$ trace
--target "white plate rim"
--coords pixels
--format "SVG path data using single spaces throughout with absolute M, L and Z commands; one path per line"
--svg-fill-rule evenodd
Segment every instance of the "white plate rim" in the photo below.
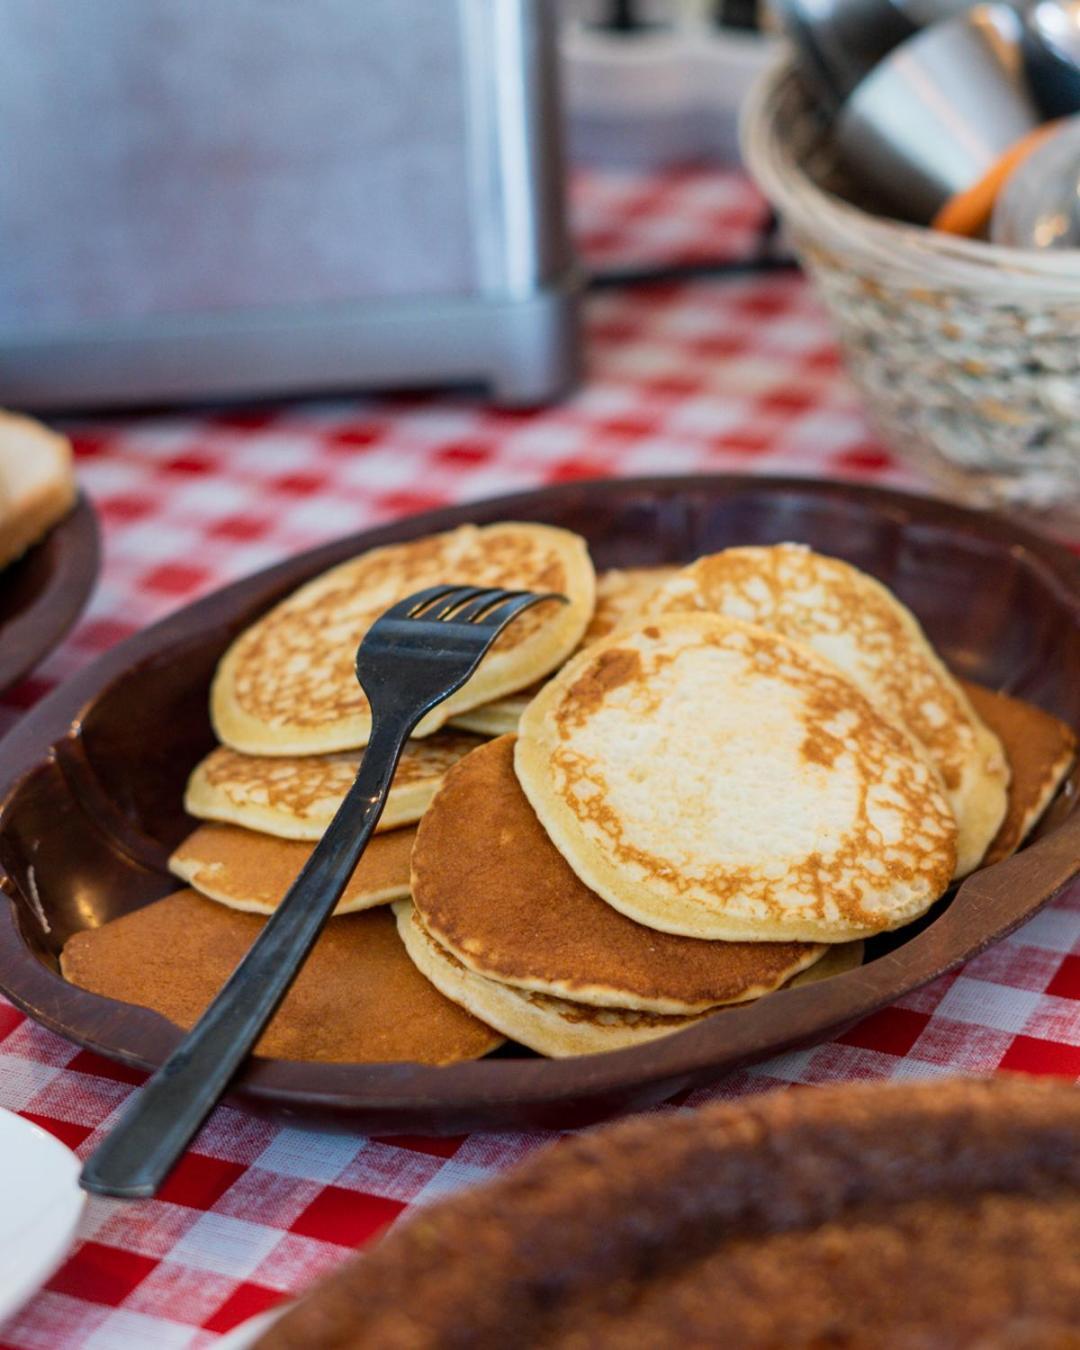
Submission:
M 8 1256 L 0 1246 L 0 1325 L 14 1315 L 55 1271 L 69 1251 L 88 1198 L 78 1185 L 79 1160 L 71 1150 L 47 1130 L 12 1111 L 0 1107 L 0 1134 L 7 1160 L 11 1160 L 13 1141 L 22 1140 L 26 1152 L 36 1156 L 38 1167 L 44 1166 L 63 1175 L 48 1201 L 0 1239 L 8 1249 Z M 13 1247 L 20 1248 L 18 1261 L 9 1258 Z

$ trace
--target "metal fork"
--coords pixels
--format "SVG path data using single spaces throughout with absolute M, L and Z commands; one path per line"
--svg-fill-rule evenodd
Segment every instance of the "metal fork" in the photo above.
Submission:
M 378 821 L 404 744 L 422 717 L 465 683 L 504 628 L 525 609 L 549 598 L 565 602 L 563 595 L 442 584 L 419 592 L 391 607 L 372 626 L 357 649 L 355 672 L 372 708 L 372 731 L 356 779 L 312 855 L 242 961 L 194 1027 L 137 1096 L 82 1169 L 80 1183 L 87 1191 L 124 1197 L 152 1197 L 219 1098 L 278 1007 L 331 915 Z

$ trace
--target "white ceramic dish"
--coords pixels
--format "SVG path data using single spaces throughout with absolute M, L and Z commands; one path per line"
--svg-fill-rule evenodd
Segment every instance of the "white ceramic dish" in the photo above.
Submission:
M 71 1151 L 43 1129 L 10 1112 L 0 1109 L 0 1304 L 0 1322 L 11 1316 L 50 1276 L 70 1248 L 86 1198 L 78 1185 L 79 1161 Z

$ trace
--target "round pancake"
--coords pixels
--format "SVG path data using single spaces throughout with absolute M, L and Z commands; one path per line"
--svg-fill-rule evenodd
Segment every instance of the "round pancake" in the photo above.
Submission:
M 777 988 L 824 955 L 826 948 L 805 943 L 715 942 L 655 931 L 629 919 L 587 888 L 550 841 L 515 779 L 513 736 L 480 746 L 453 768 L 419 825 L 412 857 L 412 900 L 427 932 L 472 971 L 503 983 L 590 1005 L 679 1015 L 754 999 Z
M 642 613 L 646 605 L 661 584 L 679 570 L 675 565 L 655 565 L 634 568 L 609 569 L 597 574 L 594 611 L 579 645 L 580 649 L 607 635 L 623 622 Z M 454 726 L 483 735 L 493 737 L 515 732 L 524 709 L 543 685 L 543 680 L 522 691 L 457 715 L 453 720 Z
M 978 717 L 967 697 L 936 655 L 915 617 L 880 583 L 845 562 L 815 553 L 803 545 L 784 544 L 773 547 L 734 548 L 699 559 L 666 583 L 651 603 L 650 612 L 697 611 L 719 613 L 764 627 L 812 647 L 851 678 L 888 715 L 900 721 L 913 734 L 938 769 L 958 825 L 956 876 L 963 876 L 978 866 L 1005 815 L 1009 769 L 1001 744 Z
M 824 956 L 809 967 L 792 978 L 785 987 L 794 988 L 818 982 L 860 967 L 863 963 L 865 952 L 865 945 L 861 940 L 847 943 L 836 944 L 827 948 Z
M 584 540 L 567 531 L 543 525 L 503 523 L 479 528 L 470 524 L 449 532 L 371 551 L 329 570 L 281 602 L 235 640 L 219 663 L 211 693 L 211 716 L 220 741 L 242 752 L 266 755 L 314 754 L 364 746 L 370 736 L 370 707 L 356 680 L 354 664 L 358 643 L 378 616 L 394 603 L 422 589 L 442 583 L 557 592 L 569 598 L 566 605 L 554 600 L 534 607 L 511 624 L 466 684 L 424 717 L 414 734 L 426 737 L 455 714 L 525 687 L 560 664 L 578 643 L 594 606 L 595 577 Z
M 198 819 L 215 820 L 284 838 L 314 841 L 320 839 L 355 779 L 362 757 L 362 751 L 313 756 L 262 757 L 242 754 L 227 747 L 218 747 L 197 766 L 189 778 L 183 803 L 187 812 Z M 386 832 L 418 821 L 450 766 L 482 742 L 468 733 L 444 731 L 422 741 L 408 741 L 398 765 L 376 832 Z
M 647 1043 L 696 1023 L 701 1016 L 680 1017 L 578 1004 L 494 981 L 469 970 L 427 932 L 409 900 L 393 904 L 402 943 L 421 974 L 446 996 L 506 1037 L 545 1056 L 559 1058 L 605 1052 Z
M 476 1058 L 495 1048 L 503 1039 L 442 995 L 421 975 L 405 953 L 389 909 L 378 909 L 329 922 L 254 1052 L 270 1058 L 355 1063 L 413 1061 L 438 1065 Z M 182 890 L 99 927 L 74 934 L 62 949 L 61 972 L 71 983 L 107 997 L 152 1008 L 181 1028 L 191 1028 L 259 934 L 264 920 L 223 907 L 189 890 Z
M 731 619 L 705 613 L 675 613 L 623 628 L 580 654 L 537 696 L 523 717 L 514 755 L 517 777 L 549 836 L 585 884 L 638 923 L 691 937 L 757 941 L 847 941 L 898 927 L 923 913 L 948 885 L 955 861 L 955 823 L 933 769 L 903 727 L 889 719 L 847 678 L 808 647 Z
M 1011 769 L 1006 814 L 980 865 L 989 866 L 1014 853 L 1046 810 L 1075 760 L 1077 739 L 1072 730 L 1057 718 L 1030 704 L 964 680 L 963 687 L 978 715 L 1002 743 Z
M 521 716 L 531 700 L 543 685 L 541 680 L 526 690 L 456 716 L 453 720 L 452 726 L 489 738 L 515 733 Z
M 176 849 L 168 861 L 170 871 L 205 896 L 240 911 L 268 914 L 275 910 L 313 851 L 313 845 L 303 841 L 288 840 L 226 824 L 210 823 L 201 825 Z M 334 911 L 335 916 L 362 911 L 409 895 L 411 850 L 416 830 L 408 827 L 376 835 L 370 840 Z

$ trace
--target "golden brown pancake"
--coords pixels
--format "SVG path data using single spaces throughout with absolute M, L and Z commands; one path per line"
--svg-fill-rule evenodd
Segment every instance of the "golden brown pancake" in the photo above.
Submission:
M 313 756 L 268 757 L 247 755 L 219 746 L 192 771 L 186 790 L 184 808 L 198 819 L 216 820 L 285 838 L 319 840 L 355 779 L 362 756 L 362 751 Z M 480 738 L 462 732 L 444 731 L 422 741 L 408 742 L 397 768 L 377 830 L 382 832 L 417 822 L 450 766 L 480 743 Z
M 598 574 L 596 580 L 595 609 L 579 645 L 579 649 L 609 634 L 620 623 L 640 614 L 659 586 L 678 570 L 674 565 L 654 565 L 621 569 L 608 569 Z M 454 726 L 491 737 L 515 732 L 523 710 L 543 685 L 542 679 L 524 690 L 460 714 L 453 719 Z
M 858 968 L 863 964 L 865 953 L 865 943 L 861 941 L 830 945 L 821 959 L 791 979 L 785 987 L 793 988 L 816 983 Z
M 980 865 L 989 866 L 1014 853 L 1045 811 L 1070 770 L 1076 754 L 1077 737 L 1063 722 L 1031 704 L 988 689 L 972 682 L 962 681 L 963 687 L 977 713 L 1003 745 L 1012 770 L 1006 816 Z
M 363 746 L 370 736 L 370 707 L 355 678 L 354 663 L 358 644 L 377 617 L 398 601 L 439 583 L 552 592 L 567 596 L 570 603 L 544 602 L 514 621 L 465 684 L 425 716 L 414 734 L 423 738 L 458 713 L 521 689 L 559 665 L 578 643 L 594 607 L 595 578 L 584 540 L 568 531 L 541 525 L 506 522 L 480 528 L 468 524 L 451 531 L 371 551 L 329 570 L 282 601 L 236 639 L 220 662 L 211 691 L 211 716 L 220 741 L 246 753 L 270 755 L 323 753 Z
M 1080 1092 L 1067 1082 L 1003 1076 L 984 1081 L 832 1085 L 746 1097 L 737 1102 L 641 1117 L 564 1138 L 485 1185 L 462 1191 L 399 1225 L 317 1285 L 257 1341 L 258 1350 L 518 1350 L 827 1350 L 1076 1350 L 1080 1326 Z
M 515 732 L 525 708 L 546 681 L 542 679 L 524 690 L 454 717 L 451 726 L 491 738 Z
M 421 976 L 404 951 L 389 910 L 379 909 L 333 920 L 326 928 L 254 1052 L 269 1058 L 355 1063 L 414 1061 L 438 1065 L 476 1058 L 495 1048 L 502 1038 L 443 996 Z M 253 943 L 264 921 L 226 908 L 185 889 L 97 928 L 76 933 L 65 943 L 60 970 L 69 982 L 106 997 L 154 1009 L 182 1029 L 192 1026 Z
M 412 899 L 427 932 L 470 969 L 491 979 L 568 1000 L 600 1006 L 681 1015 L 754 999 L 775 989 L 825 954 L 825 947 L 802 943 L 718 942 L 685 937 L 644 927 L 618 912 L 585 886 L 548 838 L 523 793 L 514 772 L 514 736 L 481 745 L 452 769 L 419 825 L 412 857 Z
M 624 621 L 638 617 L 658 588 L 680 569 L 674 564 L 658 564 L 638 567 L 607 569 L 598 575 L 597 580 L 595 609 L 581 641 L 582 647 L 607 636 Z
M 199 826 L 174 852 L 169 860 L 170 871 L 205 896 L 237 910 L 266 914 L 274 912 L 314 849 L 311 843 L 284 839 L 230 825 L 211 823 Z M 409 895 L 410 857 L 416 829 L 406 827 L 373 836 L 334 910 L 335 915 L 359 912 Z
M 398 901 L 392 905 L 402 942 L 421 974 L 446 996 L 512 1040 L 548 1057 L 558 1058 L 606 1052 L 636 1046 L 679 1031 L 709 1015 L 669 1016 L 646 1011 L 595 1006 L 566 1000 L 489 979 L 469 969 L 428 933 L 410 901 Z
M 515 749 L 516 775 L 547 833 L 585 885 L 633 920 L 666 932 L 731 941 L 849 941 L 902 926 L 928 909 L 947 887 L 955 861 L 956 825 L 934 770 L 906 730 L 891 720 L 849 679 L 814 651 L 777 634 L 711 613 L 673 613 L 623 627 L 575 657 L 538 695 L 523 717 Z
M 1000 743 L 978 718 L 958 684 L 938 658 L 914 615 L 875 579 L 839 559 L 819 554 L 798 543 L 773 546 L 732 548 L 699 559 L 665 583 L 650 605 L 651 612 L 696 611 L 718 613 L 760 626 L 810 646 L 851 678 L 884 714 L 904 724 L 937 768 L 958 826 L 956 876 L 963 876 L 977 866 L 999 827 L 1005 813 L 1008 768 Z

